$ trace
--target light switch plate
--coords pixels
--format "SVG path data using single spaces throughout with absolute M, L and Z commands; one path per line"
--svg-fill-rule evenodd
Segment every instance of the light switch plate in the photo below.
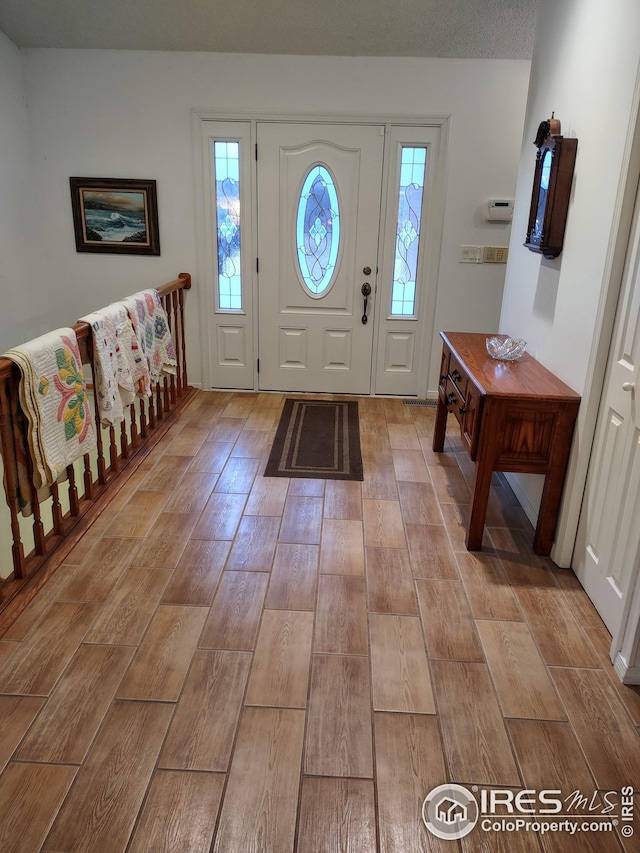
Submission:
M 483 262 L 483 246 L 461 246 L 460 255 L 460 263 L 474 263 L 478 264 Z

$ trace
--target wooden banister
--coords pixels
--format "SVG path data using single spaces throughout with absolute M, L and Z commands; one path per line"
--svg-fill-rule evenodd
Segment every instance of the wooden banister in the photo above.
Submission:
M 0 637 L 5 632 L 29 601 L 63 561 L 107 504 L 175 420 L 174 412 L 183 407 L 195 391 L 187 385 L 186 350 L 184 312 L 184 292 L 191 289 L 191 275 L 181 272 L 177 278 L 156 288 L 166 312 L 176 351 L 177 374 L 165 377 L 152 389 L 151 398 L 140 398 L 128 407 L 127 418 L 117 429 L 100 426 L 97 404 L 94 396 L 94 421 L 97 443 L 96 452 L 81 458 L 76 466 L 68 466 L 65 479 L 44 490 L 31 489 L 32 516 L 26 519 L 21 514 L 17 493 L 14 432 L 16 428 L 13 414 L 17 408 L 20 373 L 16 363 L 0 357 L 0 449 L 4 470 L 5 493 L 10 515 L 9 530 L 0 530 L 0 542 L 11 542 L 12 574 L 0 580 Z M 83 364 L 90 365 L 93 377 L 93 337 L 90 325 L 84 321 L 73 324 Z M 32 464 L 27 458 L 27 468 L 31 475 Z

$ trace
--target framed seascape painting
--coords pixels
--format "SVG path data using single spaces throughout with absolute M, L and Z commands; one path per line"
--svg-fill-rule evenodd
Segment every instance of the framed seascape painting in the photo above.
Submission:
M 78 252 L 109 253 L 146 255 L 160 255 L 156 186 L 155 180 L 144 180 L 70 177 L 70 186 L 76 246 Z

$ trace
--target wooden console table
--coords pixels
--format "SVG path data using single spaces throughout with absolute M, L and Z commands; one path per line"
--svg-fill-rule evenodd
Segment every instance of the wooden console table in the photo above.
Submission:
M 468 550 L 479 550 L 481 546 L 492 474 L 495 471 L 544 474 L 545 480 L 533 545 L 536 554 L 549 555 L 552 546 L 574 426 L 581 398 L 528 353 L 512 362 L 493 360 L 486 351 L 486 334 L 442 332 L 443 346 L 433 450 L 443 452 L 448 413 L 453 412 L 459 424 L 461 435 L 475 467 L 466 544 Z

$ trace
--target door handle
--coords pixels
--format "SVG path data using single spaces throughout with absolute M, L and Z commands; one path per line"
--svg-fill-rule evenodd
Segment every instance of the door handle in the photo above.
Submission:
M 633 393 L 635 390 L 635 383 L 629 382 L 624 382 L 622 386 L 622 390 Z
M 361 292 L 364 297 L 364 305 L 362 318 L 362 323 L 365 324 L 368 322 L 367 310 L 368 308 L 368 299 L 371 293 L 371 286 L 368 282 L 364 282 L 361 288 Z

